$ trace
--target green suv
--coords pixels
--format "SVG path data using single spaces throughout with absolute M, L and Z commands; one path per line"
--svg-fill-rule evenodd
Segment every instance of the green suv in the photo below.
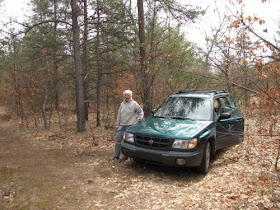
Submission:
M 210 160 L 215 154 L 217 150 L 236 144 L 244 137 L 244 120 L 235 104 L 226 91 L 210 90 L 181 90 L 167 98 L 157 109 L 153 111 L 153 116 L 146 119 L 133 126 L 129 127 L 126 132 L 124 141 L 122 145 L 122 152 L 127 156 L 132 158 L 136 161 L 144 161 L 156 164 L 168 166 L 187 167 L 196 167 L 202 173 L 206 174 L 209 170 L 210 164 Z

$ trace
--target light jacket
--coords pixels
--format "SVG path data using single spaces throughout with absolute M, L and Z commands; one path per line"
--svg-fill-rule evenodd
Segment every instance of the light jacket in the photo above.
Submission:
M 124 100 L 121 104 L 118 111 L 117 121 L 116 123 L 118 127 L 120 125 L 125 126 L 129 126 L 137 122 L 137 121 L 141 121 L 143 119 L 144 113 L 142 109 L 138 103 L 132 99 L 131 100 L 127 102 Z

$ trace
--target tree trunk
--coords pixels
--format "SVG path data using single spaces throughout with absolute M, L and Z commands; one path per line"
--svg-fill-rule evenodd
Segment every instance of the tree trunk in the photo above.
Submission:
M 58 66 L 57 53 L 57 49 L 58 48 L 54 47 L 54 82 L 55 100 L 55 109 L 57 113 L 59 120 L 60 129 L 62 127 L 61 120 L 60 112 L 59 107 L 59 89 L 58 87 L 59 83 Z M 57 44 L 57 23 L 57 0 L 54 0 L 54 16 L 55 20 L 54 25 L 54 32 L 55 44 Z
M 139 45 L 140 55 L 140 66 L 142 78 L 143 79 L 142 84 L 142 93 L 143 109 L 145 116 L 149 116 L 152 108 L 150 90 L 150 83 L 151 77 L 149 72 L 147 68 L 146 54 L 145 49 L 146 48 L 145 43 L 145 28 L 144 13 L 143 0 L 139 0 L 137 1 L 138 9 L 138 17 L 139 35 L 139 39 L 140 47 Z
M 82 132 L 85 131 L 85 110 L 84 97 L 83 76 L 83 72 L 81 66 L 80 45 L 79 28 L 78 21 L 78 17 L 80 9 L 77 5 L 77 1 L 75 0 L 71 0 L 72 16 L 72 29 L 73 33 L 74 51 L 74 55 L 75 73 L 76 79 L 75 77 L 76 98 L 77 121 L 77 124 L 78 132 Z
M 57 49 L 58 48 L 54 47 L 54 81 L 55 97 L 55 107 L 58 113 L 59 113 L 59 101 L 58 84 L 58 68 L 57 53 Z M 54 33 L 55 43 L 57 40 L 57 2 L 58 1 L 54 0 L 54 20 L 55 18 L 54 27 Z
M 42 106 L 42 116 L 44 124 L 44 128 L 47 129 L 49 129 L 47 121 L 47 114 L 46 109 L 48 98 L 48 82 L 45 87 L 44 94 L 44 98 Z
M 84 23 L 83 42 L 83 51 L 82 62 L 83 70 L 86 76 L 85 75 L 84 84 L 85 103 L 85 120 L 88 120 L 88 116 L 89 98 L 89 94 L 88 77 L 89 72 L 88 71 L 88 50 L 87 46 L 88 40 L 88 15 L 87 4 L 87 0 L 83 0 L 84 2 Z
M 100 113 L 101 95 L 101 90 L 102 78 L 100 62 L 100 54 L 99 50 L 100 40 L 100 14 L 99 1 L 97 0 L 97 32 L 96 36 L 97 40 L 96 45 L 96 54 L 97 74 L 96 91 L 96 126 L 98 127 L 101 125 L 100 120 Z

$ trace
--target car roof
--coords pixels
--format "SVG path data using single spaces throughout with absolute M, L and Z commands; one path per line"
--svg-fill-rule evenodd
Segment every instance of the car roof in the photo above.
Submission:
M 224 95 L 222 96 L 229 95 L 227 94 L 229 93 L 224 90 L 205 89 L 193 89 L 189 90 L 180 90 L 174 94 L 173 95 L 173 96 L 178 95 L 188 95 L 205 96 L 209 96 Z

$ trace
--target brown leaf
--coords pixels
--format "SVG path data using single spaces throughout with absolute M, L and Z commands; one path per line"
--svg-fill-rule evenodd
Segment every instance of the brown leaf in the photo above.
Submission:
M 231 195 L 227 196 L 228 199 L 232 199 L 235 200 L 241 196 L 239 195 Z
M 269 134 L 271 138 L 273 134 L 273 128 L 274 124 L 270 124 L 269 130 Z

